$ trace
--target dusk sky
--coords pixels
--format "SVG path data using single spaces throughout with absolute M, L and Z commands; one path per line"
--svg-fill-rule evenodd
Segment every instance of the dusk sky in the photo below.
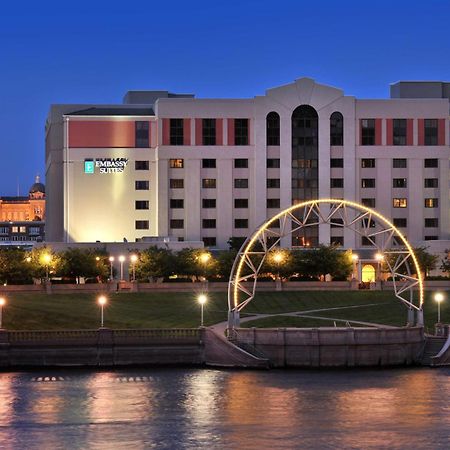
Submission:
M 198 97 L 250 97 L 263 94 L 267 88 L 289 83 L 303 76 L 343 89 L 346 94 L 364 98 L 388 98 L 390 83 L 400 80 L 450 80 L 450 40 L 448 32 L 450 12 L 450 2 L 433 0 L 422 2 L 384 0 L 366 3 L 358 1 L 278 1 L 254 0 L 149 2 L 135 1 L 115 3 L 111 1 L 82 0 L 70 3 L 59 1 L 7 2 L 3 4 L 0 19 L 0 149 L 2 157 L 0 184 L 0 195 L 16 195 L 19 183 L 21 196 L 27 192 L 37 173 L 45 177 L 44 126 L 50 103 L 120 103 L 126 91 L 134 89 L 157 89 L 194 94 Z

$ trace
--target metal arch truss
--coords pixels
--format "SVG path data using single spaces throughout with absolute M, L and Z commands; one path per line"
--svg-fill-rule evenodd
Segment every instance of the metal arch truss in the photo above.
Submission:
M 358 235 L 366 238 L 383 257 L 384 262 L 392 277 L 394 294 L 410 310 L 409 318 L 414 317 L 413 310 L 418 311 L 418 322 L 422 325 L 423 286 L 422 277 L 417 259 L 410 245 L 400 231 L 385 217 L 376 211 L 365 206 L 351 201 L 335 199 L 319 199 L 299 203 L 284 210 L 267 221 L 248 237 L 238 252 L 233 265 L 228 286 L 229 326 L 234 327 L 235 323 L 231 318 L 239 313 L 255 296 L 258 275 L 269 252 L 278 246 L 283 238 L 305 228 L 325 224 L 350 229 Z M 414 303 L 414 290 L 418 290 L 418 300 Z

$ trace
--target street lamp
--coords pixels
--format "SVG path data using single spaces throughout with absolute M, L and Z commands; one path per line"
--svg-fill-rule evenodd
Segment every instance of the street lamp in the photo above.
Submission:
M 106 305 L 107 301 L 107 300 L 106 296 L 103 296 L 103 295 L 98 298 L 98 304 L 100 305 L 101 311 L 101 328 L 105 327 L 104 326 L 104 306 Z
M 384 260 L 384 255 L 380 253 L 376 253 L 375 255 L 375 259 L 380 262 Z
M 0 329 L 3 329 L 2 323 L 3 311 L 3 307 L 6 303 L 6 301 L 4 297 L 0 297 Z
M 113 267 L 114 257 L 112 256 L 109 257 L 110 265 L 110 279 L 113 280 Z
M 283 262 L 284 260 L 284 256 L 282 252 L 280 251 L 276 251 L 278 252 L 275 252 L 272 258 L 275 263 L 276 263 L 278 271 L 277 274 L 277 279 L 280 279 L 280 266 Z
M 204 294 L 202 294 L 198 296 L 198 299 L 197 299 L 201 307 L 201 327 L 205 326 L 204 325 L 204 305 L 207 301 L 207 296 Z
M 132 281 L 135 281 L 135 265 L 138 259 L 138 256 L 136 254 L 132 254 L 130 257 L 130 259 L 132 263 Z
M 440 310 L 440 305 L 443 300 L 444 300 L 444 295 L 440 292 L 436 292 L 434 296 L 434 300 L 437 302 L 438 306 L 438 323 L 442 322 L 441 321 Z
M 120 257 L 119 255 L 120 269 L 120 280 L 123 280 L 123 264 L 125 260 L 125 256 L 121 255 Z
M 50 254 L 44 254 L 43 256 L 43 260 L 46 266 L 46 279 L 48 282 L 49 276 L 49 265 L 51 261 L 52 257 Z
M 211 257 L 211 255 L 209 253 L 205 252 L 206 253 L 202 253 L 199 257 L 201 263 L 206 265 L 209 261 Z

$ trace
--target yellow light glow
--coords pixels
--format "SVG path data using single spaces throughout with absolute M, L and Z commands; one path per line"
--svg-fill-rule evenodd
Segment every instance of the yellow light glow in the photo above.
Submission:
M 97 260 L 95 261 L 97 261 L 101 260 L 100 259 L 99 255 L 98 257 L 97 255 L 95 259 Z
M 279 264 L 284 261 L 284 257 L 282 253 L 282 252 L 278 252 L 273 255 L 273 261 L 278 264 Z
M 197 299 L 200 304 L 203 305 L 207 302 L 207 296 L 203 294 L 199 295 Z
M 49 254 L 44 254 L 42 258 L 45 264 L 49 264 L 51 262 L 52 258 L 53 257 Z
M 384 259 L 384 255 L 383 255 L 380 253 L 376 253 L 375 255 L 375 259 L 378 261 L 383 261 Z
M 6 303 L 6 299 L 4 297 L 0 297 L 0 306 L 3 307 Z
M 209 259 L 210 261 L 211 255 L 208 253 L 202 253 L 199 257 L 200 262 L 204 264 L 208 263 Z
M 110 262 L 113 262 L 115 258 L 112 256 L 110 256 L 109 259 Z
M 358 254 L 353 253 L 351 256 L 352 260 L 354 261 L 358 261 L 359 257 Z
M 443 301 L 444 300 L 444 296 L 443 293 L 439 292 L 436 292 L 434 296 L 434 300 L 439 303 Z
M 119 257 L 119 261 L 122 262 L 124 262 L 126 258 L 124 257 L 126 256 L 120 255 Z
M 106 296 L 100 296 L 98 299 L 98 304 L 102 306 L 106 304 L 107 303 L 107 299 Z
M 32 258 L 31 257 L 27 257 L 26 260 L 26 262 L 31 262 Z
M 138 256 L 134 254 L 133 253 L 130 257 L 131 262 L 134 263 L 138 260 Z

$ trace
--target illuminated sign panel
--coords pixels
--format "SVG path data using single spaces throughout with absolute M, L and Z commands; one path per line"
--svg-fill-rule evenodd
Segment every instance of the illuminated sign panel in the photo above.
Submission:
M 102 158 L 100 159 L 86 159 L 84 162 L 84 173 L 89 174 L 94 174 L 96 169 L 98 169 L 99 174 L 122 173 L 126 167 L 128 163 L 128 158 Z

